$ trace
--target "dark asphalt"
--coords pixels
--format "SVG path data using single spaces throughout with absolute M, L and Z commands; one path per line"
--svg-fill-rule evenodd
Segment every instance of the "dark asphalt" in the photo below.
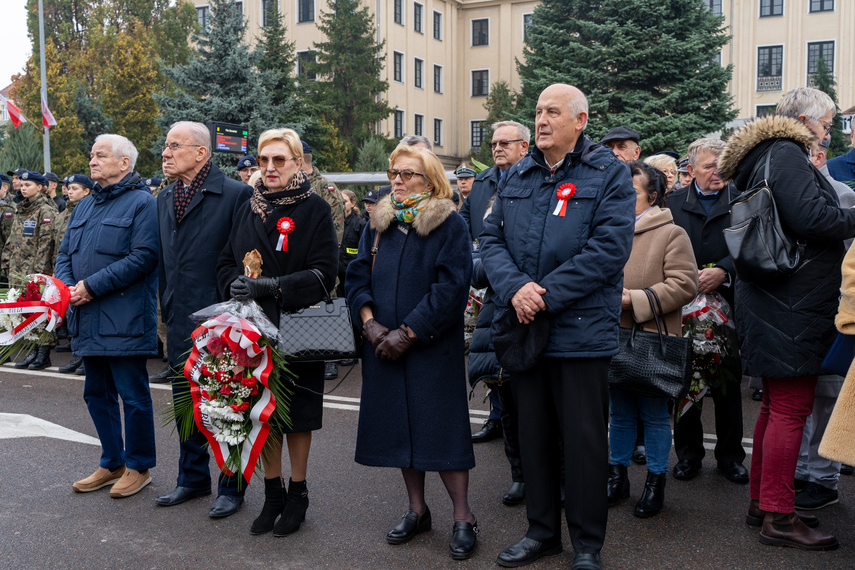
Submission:
M 153 471 L 153 484 L 134 497 L 114 501 L 106 489 L 86 494 L 73 493 L 71 483 L 96 469 L 100 450 L 94 445 L 43 437 L 0 439 L 0 569 L 15 568 L 496 568 L 495 555 L 522 536 L 526 528 L 525 507 L 506 507 L 499 501 L 511 480 L 501 441 L 476 445 L 477 466 L 471 473 L 470 500 L 481 529 L 477 553 L 470 561 L 452 562 L 447 547 L 452 525 L 451 505 L 436 473 L 428 476 L 427 498 L 433 514 L 434 529 L 401 546 L 388 546 L 383 537 L 407 509 L 406 493 L 398 470 L 361 467 L 353 461 L 361 371 L 358 366 L 338 385 L 348 368 L 342 367 L 339 380 L 328 381 L 324 428 L 315 434 L 308 481 L 311 504 L 302 530 L 290 537 L 251 536 L 248 531 L 263 502 L 263 485 L 255 479 L 249 488 L 244 506 L 231 518 L 215 520 L 206 516 L 213 497 L 199 498 L 171 508 L 157 507 L 152 499 L 173 489 L 177 473 L 178 439 L 169 426 L 157 428 L 158 467 Z M 665 512 L 644 521 L 631 515 L 647 472 L 640 466 L 631 467 L 632 498 L 610 511 L 609 529 L 602 557 L 605 568 L 854 568 L 853 477 L 841 477 L 840 503 L 817 512 L 823 529 L 834 533 L 843 546 L 835 552 L 813 553 L 763 546 L 757 540 L 758 531 L 743 522 L 749 488 L 732 484 L 719 474 L 709 453 L 702 474 L 690 483 L 668 478 Z M 48 372 L 20 374 L 4 368 L 0 372 L 0 413 L 29 414 L 96 438 L 95 431 L 82 400 L 83 378 Z M 564 530 L 565 553 L 542 561 L 530 568 L 569 568 L 573 553 Z M 759 404 L 750 400 L 748 387 L 743 389 L 746 438 L 750 438 Z M 483 389 L 472 399 L 473 431 L 484 419 Z M 152 391 L 157 413 L 170 404 L 170 391 L 156 386 Z M 711 418 L 713 402 L 707 398 L 704 418 Z M 66 363 L 69 355 L 55 355 L 54 366 Z M 161 370 L 160 360 L 150 360 L 150 372 Z M 708 422 L 705 433 L 714 432 Z

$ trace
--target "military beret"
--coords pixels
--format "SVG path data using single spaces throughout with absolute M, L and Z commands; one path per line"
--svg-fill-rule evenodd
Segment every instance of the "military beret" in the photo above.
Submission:
M 20 176 L 21 180 L 26 180 L 34 182 L 38 184 L 46 186 L 48 185 L 48 181 L 45 176 L 38 172 L 30 171 L 24 171 Z
M 11 182 L 9 177 L 7 175 L 0 173 L 0 183 L 9 183 Z
M 94 188 L 94 183 L 89 177 L 82 174 L 76 174 L 67 176 L 64 180 L 66 184 L 73 184 L 71 183 L 79 184 L 91 190 L 95 189 Z
M 145 180 L 145 184 L 150 187 L 152 186 L 159 187 L 162 181 L 162 179 L 158 177 L 150 177 Z
M 237 169 L 241 170 L 245 168 L 254 167 L 258 166 L 257 160 L 254 156 L 250 155 L 245 155 L 238 161 L 238 165 Z
M 377 203 L 380 197 L 379 191 L 375 189 L 370 191 L 363 196 L 362 201 L 367 202 Z

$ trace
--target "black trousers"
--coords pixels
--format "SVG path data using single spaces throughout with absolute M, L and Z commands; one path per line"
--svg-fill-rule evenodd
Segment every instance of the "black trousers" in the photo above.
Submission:
M 565 515 L 574 551 L 578 553 L 595 553 L 601 550 L 605 536 L 608 513 L 607 494 L 608 460 L 608 369 L 610 358 L 588 359 L 569 359 L 543 358 L 535 367 L 525 373 L 515 373 L 512 380 L 513 390 L 519 412 L 519 431 L 522 462 L 526 480 L 526 505 L 529 527 L 526 536 L 541 542 L 561 537 L 560 473 L 562 460 L 565 472 Z M 560 452 L 559 437 L 564 439 L 564 450 Z
M 718 462 L 743 461 L 746 455 L 742 444 L 743 432 L 742 398 L 739 381 L 726 384 L 724 391 L 718 388 L 711 388 L 715 411 L 714 416 L 717 441 L 714 450 L 714 456 Z M 703 443 L 703 428 L 701 420 L 702 409 L 694 404 L 677 422 L 674 429 L 674 444 L 678 460 L 683 461 L 701 462 L 705 455 L 705 449 Z M 741 369 L 736 377 L 741 379 Z
M 491 385 L 491 389 L 495 391 L 499 399 L 501 410 L 500 420 L 502 424 L 505 453 L 511 467 L 512 481 L 517 482 L 524 482 L 522 462 L 520 454 L 520 448 L 518 428 L 519 424 L 518 411 L 511 386 L 511 382 L 506 382 Z

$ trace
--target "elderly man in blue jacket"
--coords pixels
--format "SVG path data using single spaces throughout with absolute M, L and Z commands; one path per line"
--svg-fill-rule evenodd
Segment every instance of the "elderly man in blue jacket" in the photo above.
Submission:
M 481 256 L 499 308 L 514 312 L 521 324 L 547 317 L 552 323 L 547 346 L 531 369 L 512 373 L 512 385 L 518 406 L 520 446 L 526 481 L 526 504 L 529 526 L 524 538 L 498 555 L 498 564 L 508 567 L 521 566 L 562 551 L 559 487 L 560 461 L 564 461 L 567 523 L 575 555 L 573 569 L 600 568 L 599 553 L 604 542 L 608 509 L 605 483 L 608 475 L 608 368 L 611 356 L 618 352 L 619 320 L 623 269 L 630 252 L 633 237 L 635 193 L 628 167 L 607 148 L 583 136 L 587 120 L 587 99 L 579 89 L 557 83 L 541 92 L 536 106 L 536 149 L 504 174 L 481 238 Z M 564 439 L 564 456 L 559 456 L 559 433 Z
M 153 409 L 145 360 L 157 352 L 156 327 L 156 294 L 158 254 L 158 227 L 156 203 L 144 181 L 133 169 L 139 152 L 127 138 L 113 134 L 104 134 L 97 137 L 91 151 L 90 166 L 91 178 L 97 183 L 91 196 L 81 200 L 69 222 L 57 259 L 55 273 L 71 290 L 68 326 L 73 353 L 82 356 L 86 374 L 83 394 L 102 446 L 100 466 L 93 474 L 72 484 L 76 492 L 88 492 L 112 485 L 110 496 L 117 499 L 134 495 L 151 482 L 150 470 L 155 466 L 155 443 Z M 122 399 L 124 415 L 124 441 L 118 397 Z

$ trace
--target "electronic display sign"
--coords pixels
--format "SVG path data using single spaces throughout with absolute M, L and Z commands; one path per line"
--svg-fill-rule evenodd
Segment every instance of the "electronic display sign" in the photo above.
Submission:
M 216 122 L 210 122 L 208 126 L 210 130 L 215 152 L 222 152 L 235 153 L 243 155 L 247 154 L 248 144 L 248 126 Z

